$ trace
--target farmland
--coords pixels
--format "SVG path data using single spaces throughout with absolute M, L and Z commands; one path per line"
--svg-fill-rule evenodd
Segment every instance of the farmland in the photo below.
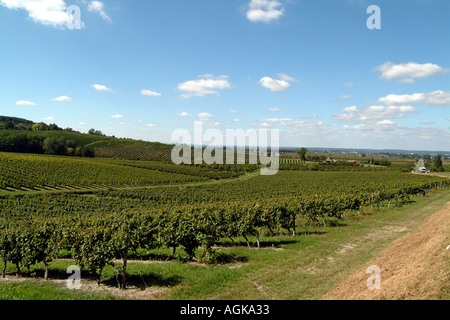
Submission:
M 29 190 L 38 190 L 44 188 L 66 189 L 72 187 L 78 188 L 120 186 L 129 186 L 185 183 L 190 182 L 237 177 L 248 171 L 256 170 L 255 166 L 250 165 L 244 166 L 223 166 L 212 169 L 204 166 L 176 166 L 169 163 L 150 161 L 140 162 L 123 160 L 103 159 L 91 159 L 70 157 L 8 153 L 0 153 L 0 191 Z
M 232 291 L 257 270 L 263 270 L 262 261 L 291 261 L 305 245 L 320 251 L 325 250 L 323 237 L 331 239 L 349 227 L 353 236 L 361 233 L 358 220 L 366 216 L 368 228 L 375 228 L 377 214 L 387 215 L 384 219 L 408 221 L 408 208 L 448 193 L 449 180 L 441 177 L 415 175 L 394 170 L 315 171 L 307 170 L 283 170 L 273 176 L 260 176 L 255 165 L 229 166 L 176 166 L 167 162 L 100 158 L 91 159 L 28 154 L 0 153 L 1 186 L 0 199 L 0 252 L 4 276 L 39 274 L 39 278 L 59 278 L 69 264 L 77 264 L 92 279 L 102 286 L 124 288 L 136 286 L 143 278 L 147 287 L 155 289 L 159 298 L 168 297 L 200 298 L 206 295 L 218 296 L 221 287 L 226 286 Z M 200 277 L 205 285 L 203 292 L 194 280 Z M 418 223 L 424 215 L 410 218 Z M 266 273 L 277 277 L 274 269 Z M 289 292 L 289 298 L 295 298 L 294 292 Z M 255 299 L 265 296 L 251 294 Z M 303 258 L 308 262 L 313 256 Z M 331 284 L 323 283 L 323 289 Z

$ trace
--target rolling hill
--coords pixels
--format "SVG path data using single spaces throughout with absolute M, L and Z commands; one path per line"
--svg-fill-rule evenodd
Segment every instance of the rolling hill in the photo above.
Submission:
M 118 138 L 104 135 L 99 132 L 94 130 L 90 130 L 91 133 L 83 133 L 75 131 L 70 128 L 62 129 L 55 124 L 35 123 L 29 120 L 14 117 L 0 116 L 0 151 L 9 152 L 67 155 L 82 155 L 84 150 L 91 150 L 89 154 L 98 157 L 116 158 L 134 160 L 170 160 L 171 150 L 173 146 L 157 142 L 150 142 L 139 140 Z

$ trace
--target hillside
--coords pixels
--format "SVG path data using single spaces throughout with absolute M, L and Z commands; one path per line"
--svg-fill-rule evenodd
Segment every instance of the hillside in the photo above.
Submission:
M 91 148 L 94 152 L 96 156 L 101 157 L 116 158 L 134 160 L 170 160 L 171 155 L 172 145 L 163 144 L 158 142 L 150 142 L 139 140 L 127 139 L 112 138 L 108 139 L 103 139 L 86 145 L 86 147 Z
M 81 133 L 70 128 L 62 129 L 55 124 L 35 123 L 29 120 L 14 117 L 0 116 L 0 151 L 9 152 L 81 156 L 91 156 L 106 157 L 136 160 L 140 159 L 151 160 L 166 160 L 170 159 L 170 151 L 173 146 L 155 142 L 151 142 L 129 139 L 123 139 L 107 136 L 98 131 L 92 129 L 87 133 Z
M 32 121 L 21 118 L 4 116 L 0 116 L 0 128 L 7 128 L 7 127 L 19 125 L 19 124 L 30 125 L 34 124 Z

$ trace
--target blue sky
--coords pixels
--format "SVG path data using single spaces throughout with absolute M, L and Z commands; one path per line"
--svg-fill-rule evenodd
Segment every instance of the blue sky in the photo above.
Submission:
M 195 121 L 202 120 L 205 126 L 220 129 L 280 129 L 281 146 L 368 148 L 450 151 L 450 0 L 207 0 L 113 0 L 103 1 L 71 0 L 0 0 L 0 114 L 53 123 L 85 132 L 94 127 L 109 135 L 170 143 L 171 133 L 176 129 L 193 129 Z M 369 29 L 366 22 L 372 14 L 366 11 L 371 4 L 381 9 L 381 29 Z M 81 29 L 68 28 L 71 18 L 66 7 L 76 5 L 80 8 Z

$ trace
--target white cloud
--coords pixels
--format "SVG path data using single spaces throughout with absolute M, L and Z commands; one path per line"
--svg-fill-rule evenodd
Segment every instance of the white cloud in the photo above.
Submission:
M 216 128 L 221 126 L 222 124 L 219 122 L 203 122 L 203 124 L 204 126 Z
M 426 104 L 432 106 L 450 106 L 450 92 L 445 92 L 440 90 L 428 93 L 418 93 L 401 95 L 391 94 L 384 97 L 378 99 L 378 102 L 389 105 L 412 104 Z
M 293 121 L 292 119 L 288 118 L 271 118 L 267 119 L 263 119 L 259 121 L 272 122 L 288 122 Z
M 423 140 L 419 141 L 421 146 L 426 145 L 429 151 L 432 147 L 435 150 L 449 150 L 450 146 L 449 141 L 450 143 L 450 131 L 441 129 L 440 128 L 427 126 L 428 127 L 423 127 L 407 128 L 405 131 L 405 136 L 409 137 L 413 137 L 417 140 Z
M 402 118 L 406 117 L 410 113 L 419 113 L 420 111 L 411 106 L 391 106 L 373 105 L 375 106 L 370 106 L 360 111 L 356 106 L 351 106 L 343 109 L 343 114 L 336 115 L 331 118 L 337 121 L 347 123 L 356 122 L 371 122 L 390 119 L 398 118 Z
M 201 120 L 209 120 L 209 119 L 214 117 L 215 116 L 209 113 L 203 112 L 205 113 L 199 113 L 198 116 Z
M 394 122 L 390 120 L 383 120 L 379 121 L 368 123 L 359 124 L 354 126 L 343 126 L 344 132 L 357 132 L 363 136 L 378 135 L 388 134 L 387 133 L 404 128 L 400 126 Z
M 50 121 L 54 120 L 54 117 L 50 116 L 49 117 L 43 118 L 40 120 L 46 121 Z
M 281 91 L 288 90 L 291 86 L 291 84 L 286 80 L 280 79 L 276 79 L 269 77 L 262 77 L 259 82 L 262 86 L 271 90 L 272 91 Z
M 376 122 L 360 124 L 352 126 L 345 126 L 333 136 L 339 137 L 335 144 L 346 142 L 342 146 L 350 146 L 353 148 L 363 148 L 384 149 L 389 148 L 393 149 L 416 150 L 449 150 L 450 146 L 450 131 L 431 126 L 409 127 L 402 126 L 392 121 L 389 122 L 381 120 Z
M 276 0 L 251 0 L 248 5 L 248 9 L 246 15 L 247 19 L 253 22 L 263 22 L 267 23 L 278 19 L 283 15 L 285 10 L 280 2 Z
M 230 113 L 238 114 L 241 113 L 236 110 L 230 110 Z
M 63 102 L 71 102 L 72 98 L 71 98 L 67 96 L 61 96 L 53 99 L 51 99 L 52 101 Z
M 60 28 L 64 28 L 73 21 L 73 17 L 67 11 L 67 6 L 64 0 L 0 0 L 0 4 L 5 7 L 11 9 L 21 9 L 28 12 L 28 16 L 36 22 L 41 24 Z
M 265 128 L 272 127 L 273 125 L 266 122 L 262 122 L 264 123 L 252 124 L 252 127 L 260 127 Z
M 113 90 L 109 88 L 104 85 L 97 84 L 94 84 L 90 86 L 93 87 L 95 90 L 100 91 L 111 91 Z
M 112 19 L 105 13 L 104 8 L 104 3 L 100 1 L 91 1 L 88 6 L 88 11 L 92 12 L 97 13 L 106 21 L 108 22 L 112 22 Z
M 345 100 L 353 98 L 352 97 L 352 95 L 340 95 L 340 99 Z
M 145 89 L 141 91 L 141 94 L 147 96 L 162 96 L 162 94 L 160 93 L 149 90 L 145 90 Z
M 280 73 L 278 74 L 277 75 L 280 80 L 283 80 L 289 82 L 295 82 L 298 80 L 288 75 L 283 73 Z
M 111 118 L 118 119 L 124 118 L 123 117 L 123 115 L 119 114 L 115 115 L 111 115 Z
M 147 127 L 155 127 L 158 125 L 154 124 L 148 124 Z
M 269 112 L 278 112 L 282 110 L 279 108 L 270 108 L 266 110 Z
M 348 87 L 355 85 L 354 84 L 354 82 L 352 81 L 346 83 L 344 83 L 343 86 Z
M 238 119 L 233 119 L 234 122 L 240 122 L 242 120 Z
M 310 129 L 329 126 L 325 123 L 320 121 L 319 122 L 311 121 L 302 121 L 294 120 L 290 118 L 270 118 L 268 119 L 260 119 L 259 122 L 261 122 L 265 124 L 270 124 L 270 126 L 275 125 L 283 127 L 288 127 L 305 129 L 309 128 Z
M 359 111 L 358 107 L 354 106 L 351 106 L 344 108 L 342 111 L 347 113 L 352 112 L 354 113 Z
M 413 62 L 408 63 L 404 64 L 395 64 L 391 62 L 387 62 L 382 65 L 375 67 L 375 70 L 380 72 L 380 78 L 386 80 L 391 80 L 398 79 L 399 82 L 404 83 L 414 83 L 416 79 L 421 78 L 425 78 L 440 74 L 444 74 L 449 73 L 450 69 L 445 69 L 438 65 L 430 63 L 420 64 Z
M 191 117 L 192 115 L 186 112 L 180 112 L 182 113 L 178 113 L 175 115 L 182 117 Z
M 196 96 L 202 97 L 208 95 L 214 94 L 218 94 L 217 90 L 230 89 L 231 85 L 227 79 L 229 77 L 223 75 L 219 76 L 207 75 L 201 75 L 199 80 L 192 80 L 180 83 L 177 88 L 184 93 L 180 97 L 186 98 L 190 98 Z
M 393 121 L 389 120 L 383 120 L 381 121 L 377 121 L 376 124 L 379 125 L 387 125 L 391 126 L 396 124 Z
M 29 101 L 21 100 L 19 101 L 18 102 L 17 100 L 16 105 L 21 106 L 37 106 L 37 104 L 33 102 Z

